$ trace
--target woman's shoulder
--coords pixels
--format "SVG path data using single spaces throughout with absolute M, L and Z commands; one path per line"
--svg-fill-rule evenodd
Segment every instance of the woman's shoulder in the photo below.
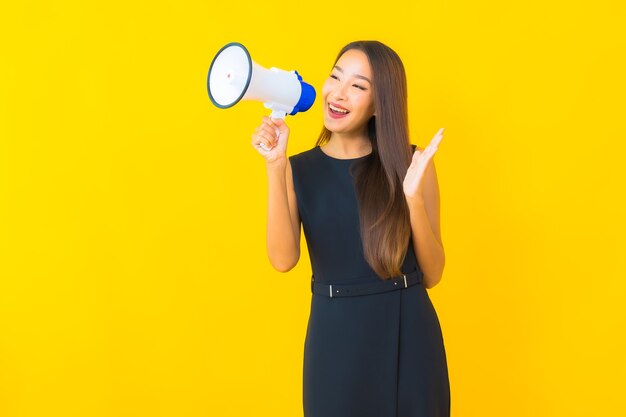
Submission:
M 292 162 L 297 161 L 310 159 L 318 155 L 318 147 L 316 146 L 312 148 L 307 150 L 296 153 L 288 157 Z
M 294 182 L 300 184 L 305 183 L 311 179 L 314 179 L 320 172 L 321 161 L 322 162 L 316 147 L 314 148 L 299 152 L 289 156 L 288 157 L 290 168 Z

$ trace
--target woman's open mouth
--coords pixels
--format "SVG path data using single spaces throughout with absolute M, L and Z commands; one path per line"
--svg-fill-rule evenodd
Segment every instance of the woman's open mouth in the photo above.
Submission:
M 350 113 L 348 110 L 342 109 L 335 106 L 329 103 L 328 108 L 328 113 L 331 118 L 337 119 L 345 117 L 346 115 Z

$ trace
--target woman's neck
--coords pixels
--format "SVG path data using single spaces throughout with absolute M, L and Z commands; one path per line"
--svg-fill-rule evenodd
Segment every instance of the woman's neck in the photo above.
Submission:
M 324 149 L 329 151 L 334 155 L 341 158 L 350 158 L 363 156 L 372 152 L 372 147 L 370 139 L 368 137 L 361 135 L 349 135 L 333 133 L 330 138 Z

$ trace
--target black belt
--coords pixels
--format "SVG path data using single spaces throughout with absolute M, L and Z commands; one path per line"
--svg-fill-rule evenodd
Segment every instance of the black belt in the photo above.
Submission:
M 313 275 L 311 285 L 311 289 L 314 294 L 324 295 L 331 298 L 338 297 L 366 295 L 391 291 L 399 289 L 407 288 L 418 283 L 422 283 L 423 273 L 416 269 L 416 270 L 391 279 L 385 280 L 382 279 L 378 282 L 371 282 L 355 284 L 325 284 L 316 282 Z

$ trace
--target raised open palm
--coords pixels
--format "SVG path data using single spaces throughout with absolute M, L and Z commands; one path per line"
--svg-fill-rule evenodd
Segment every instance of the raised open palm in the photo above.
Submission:
M 435 135 L 427 146 L 422 152 L 416 149 L 413 155 L 412 161 L 408 169 L 403 182 L 403 190 L 407 199 L 411 199 L 422 198 L 423 182 L 424 173 L 434 154 L 437 150 L 438 146 L 442 139 L 444 128 L 441 128 Z

